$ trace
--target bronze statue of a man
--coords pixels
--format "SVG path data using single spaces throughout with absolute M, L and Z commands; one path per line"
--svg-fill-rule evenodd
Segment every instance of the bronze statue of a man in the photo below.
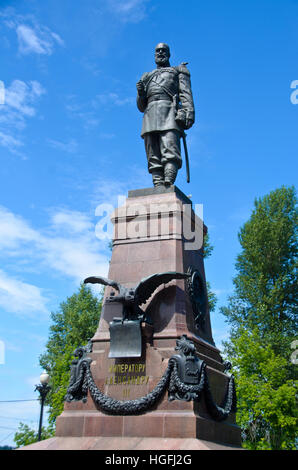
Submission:
M 158 68 L 148 73 L 144 73 L 137 85 L 137 105 L 139 110 L 144 113 L 141 135 L 144 140 L 148 163 L 148 169 L 152 176 L 154 186 L 169 186 L 174 184 L 178 170 L 182 165 L 180 139 L 185 129 L 189 129 L 194 124 L 194 106 L 191 88 L 190 75 L 185 63 L 175 67 L 169 66 L 170 50 L 168 45 L 160 42 L 155 49 L 155 62 Z

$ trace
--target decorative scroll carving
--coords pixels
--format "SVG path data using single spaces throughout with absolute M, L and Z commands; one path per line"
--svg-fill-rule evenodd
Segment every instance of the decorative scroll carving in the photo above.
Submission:
M 88 353 L 92 353 L 92 344 L 90 340 L 87 345 L 79 347 L 75 350 L 74 355 L 78 359 L 74 359 L 71 364 L 70 381 L 65 398 L 65 401 L 70 402 L 76 400 L 81 400 L 86 403 L 87 396 L 88 386 L 87 388 L 85 369 L 84 364 L 91 364 L 91 358 L 86 357 Z
M 174 356 L 169 360 L 175 362 L 177 366 L 173 369 L 169 389 L 169 400 L 171 401 L 175 399 L 188 401 L 193 400 L 198 400 L 204 385 L 204 374 L 202 374 L 202 369 L 204 365 L 203 361 L 198 358 L 195 354 L 195 347 L 193 343 L 187 339 L 186 335 L 182 335 L 181 338 L 177 340 L 177 345 L 175 349 L 180 353 Z

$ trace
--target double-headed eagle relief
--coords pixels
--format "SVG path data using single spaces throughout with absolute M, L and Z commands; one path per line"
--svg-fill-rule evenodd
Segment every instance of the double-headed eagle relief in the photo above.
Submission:
M 148 170 L 152 177 L 154 186 L 169 186 L 174 184 L 178 171 L 182 165 L 180 138 L 183 138 L 186 162 L 187 179 L 189 183 L 189 164 L 184 130 L 188 129 L 193 125 L 195 118 L 194 106 L 189 71 L 186 67 L 187 63 L 183 62 L 178 66 L 171 66 L 169 61 L 170 57 L 170 47 L 164 43 L 159 43 L 155 49 L 155 61 L 157 68 L 150 72 L 143 74 L 137 85 L 137 105 L 139 110 L 144 113 L 141 135 L 144 141 L 148 164 Z
M 166 272 L 154 274 L 142 279 L 135 287 L 126 287 L 120 284 L 119 282 L 102 277 L 89 277 L 84 280 L 84 283 L 100 284 L 112 287 L 119 292 L 117 296 L 113 291 L 111 294 L 106 300 L 108 302 L 117 302 L 122 303 L 123 307 L 122 316 L 123 320 L 145 320 L 146 314 L 140 307 L 141 305 L 146 303 L 158 287 L 163 284 L 166 284 L 175 279 L 186 279 L 191 275 L 187 273 L 173 272 Z
M 108 297 L 105 302 L 118 302 L 122 304 L 122 318 L 114 317 L 112 322 L 109 323 L 110 333 L 110 347 L 109 358 L 114 358 L 141 357 L 142 353 L 142 343 L 141 322 L 145 322 L 148 324 L 152 324 L 151 320 L 139 306 L 145 304 L 160 285 L 166 284 L 175 279 L 187 279 L 190 274 L 177 272 L 165 272 L 151 275 L 143 279 L 134 287 L 126 287 L 120 284 L 119 282 L 102 277 L 88 277 L 83 283 L 96 283 L 112 287 L 119 292 L 116 296 L 114 292 Z

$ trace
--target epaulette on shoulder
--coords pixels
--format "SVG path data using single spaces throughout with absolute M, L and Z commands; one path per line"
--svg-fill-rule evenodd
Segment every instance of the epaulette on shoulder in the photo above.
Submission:
M 177 69 L 179 73 L 183 73 L 187 75 L 190 75 L 190 73 L 186 66 L 189 63 L 185 62 L 182 62 L 178 67 L 177 65 Z
M 146 72 L 142 75 L 141 80 L 144 81 L 152 74 L 150 72 Z

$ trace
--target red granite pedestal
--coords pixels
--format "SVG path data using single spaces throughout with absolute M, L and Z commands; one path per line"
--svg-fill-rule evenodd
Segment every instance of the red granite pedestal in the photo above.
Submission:
M 121 304 L 105 302 L 112 290 L 111 286 L 106 288 L 103 309 L 98 328 L 93 338 L 91 371 L 97 387 L 107 395 L 120 400 L 136 399 L 146 395 L 156 386 L 167 367 L 169 358 L 175 354 L 176 340 L 184 334 L 195 343 L 198 356 L 206 362 L 211 391 L 216 402 L 220 404 L 224 397 L 228 381 L 221 356 L 213 341 L 208 308 L 203 329 L 195 324 L 193 310 L 184 280 L 175 280 L 160 287 L 142 307 L 151 317 L 154 326 L 143 323 L 141 328 L 143 341 L 142 354 L 140 358 L 109 358 L 110 344 L 109 323 L 116 317 L 121 316 Z M 199 402 L 177 400 L 169 402 L 166 394 L 155 409 L 139 416 L 109 416 L 98 410 L 89 395 L 86 403 L 80 402 L 65 403 L 64 411 L 57 419 L 56 438 L 39 444 L 39 448 L 61 448 L 148 449 L 151 444 L 153 449 L 183 449 L 236 448 L 241 446 L 240 429 L 235 423 L 235 415 L 231 414 L 226 421 L 216 422 L 209 415 L 203 399 Z M 154 189 L 131 191 L 125 205 L 114 212 L 112 220 L 115 228 L 112 254 L 108 277 L 126 286 L 135 286 L 142 279 L 152 274 L 170 271 L 186 272 L 190 265 L 199 271 L 206 287 L 202 245 L 203 233 L 207 229 L 191 207 L 191 202 L 176 186 L 163 191 Z M 196 235 L 190 240 L 190 230 Z

